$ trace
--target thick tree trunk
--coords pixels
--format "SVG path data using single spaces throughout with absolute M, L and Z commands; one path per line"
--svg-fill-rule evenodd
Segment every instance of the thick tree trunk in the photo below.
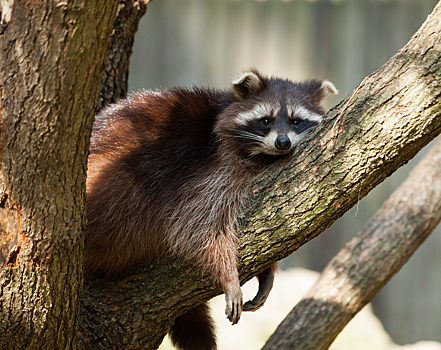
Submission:
M 118 2 L 74 0 L 70 1 L 27 1 L 11 0 L 1 2 L 0 63 L 1 163 L 0 197 L 1 236 L 13 241 L 3 252 L 14 246 L 0 272 L 0 349 L 68 349 L 75 348 L 82 277 L 83 234 L 85 222 L 85 180 L 89 140 L 103 62 Z
M 269 350 L 297 349 L 314 350 L 327 349 L 351 318 L 367 304 L 372 298 L 406 262 L 433 230 L 441 219 L 441 139 L 439 139 L 430 151 L 395 192 L 388 199 L 369 222 L 360 235 L 349 242 L 327 266 L 317 282 L 281 324 L 262 349 Z
M 410 159 L 441 131 L 440 100 L 441 87 L 437 84 L 441 77 L 440 52 L 441 48 L 440 5 L 433 14 L 407 45 L 381 69 L 366 79 L 351 95 L 329 114 L 327 120 L 309 138 L 309 142 L 298 149 L 292 159 L 269 168 L 256 182 L 251 194 L 248 208 L 243 217 L 243 230 L 239 242 L 239 253 L 241 281 L 245 282 L 274 262 L 288 255 L 321 232 L 394 171 Z M 80 329 L 83 348 L 110 348 L 156 348 L 176 317 L 198 304 L 220 293 L 220 288 L 192 267 L 167 259 L 140 270 L 137 274 L 116 282 L 98 280 L 85 284 Z

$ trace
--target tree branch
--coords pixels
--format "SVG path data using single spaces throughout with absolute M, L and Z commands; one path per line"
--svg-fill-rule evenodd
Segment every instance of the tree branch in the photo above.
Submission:
M 244 282 L 262 271 L 275 261 L 287 256 L 328 227 L 378 184 L 411 158 L 441 131 L 440 105 L 441 47 L 440 4 L 433 13 L 407 45 L 379 70 L 364 80 L 355 92 L 329 113 L 327 119 L 295 153 L 292 159 L 274 165 L 258 178 L 251 192 L 248 209 L 243 215 L 242 232 L 239 238 L 240 281 Z M 157 347 L 176 317 L 222 291 L 193 267 L 169 259 L 165 260 L 140 270 L 136 274 L 118 282 L 96 280 L 85 284 L 80 331 L 84 348 L 94 339 L 97 348 L 105 348 L 111 341 L 120 341 L 120 347 L 128 348 Z M 130 323 L 127 315 L 130 311 Z
M 320 276 L 317 282 L 281 324 L 262 349 L 327 349 L 343 328 L 401 268 L 434 229 L 441 219 L 441 139 L 439 139 L 422 161 L 416 166 L 409 176 L 381 207 L 365 227 L 359 236 L 350 241 L 331 261 Z
M 122 98 L 126 97 L 128 86 L 129 63 L 135 34 L 140 20 L 147 10 L 147 3 L 151 0 L 120 0 L 118 7 L 118 11 L 115 19 L 104 66 L 101 82 L 97 110 L 99 111 L 107 105 L 113 103 Z

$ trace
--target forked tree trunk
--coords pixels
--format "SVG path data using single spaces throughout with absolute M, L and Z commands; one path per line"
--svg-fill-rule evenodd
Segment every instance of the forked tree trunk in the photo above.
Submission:
M 88 141 L 101 65 L 115 12 L 115 4 L 96 2 L 60 2 L 52 5 L 17 2 L 17 7 L 12 0 L 12 22 L 3 11 L 3 29 L 0 39 L 0 76 L 2 127 L 2 211 L 9 230 L 15 230 L 18 242 L 0 276 L 1 289 L 0 300 L 1 314 L 0 347 L 14 344 L 15 348 L 39 348 L 39 344 L 45 344 L 45 348 L 70 348 L 75 341 L 73 328 L 78 320 L 78 303 L 81 281 L 82 234 L 84 226 L 84 183 Z M 354 93 L 329 114 L 327 119 L 296 152 L 291 160 L 271 167 L 256 181 L 243 222 L 239 245 L 241 281 L 246 281 L 274 262 L 286 256 L 321 232 L 395 170 L 411 158 L 441 131 L 440 104 L 441 5 L 437 5 L 433 14 L 407 45 L 381 69 L 366 79 Z M 79 349 L 155 349 L 178 315 L 220 293 L 220 288 L 192 267 L 169 258 L 119 281 L 94 280 L 84 284 L 79 327 Z M 101 90 L 103 104 L 125 94 L 119 88 L 126 74 L 120 66 L 115 84 L 103 82 L 106 88 Z M 119 52 L 110 50 L 108 57 Z M 111 58 L 106 69 L 114 64 Z

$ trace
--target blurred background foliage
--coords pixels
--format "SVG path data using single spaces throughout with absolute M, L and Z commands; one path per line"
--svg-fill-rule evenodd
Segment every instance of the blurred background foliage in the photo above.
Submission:
M 149 3 L 147 13 L 142 20 L 136 37 L 130 69 L 129 91 L 173 86 L 208 85 L 228 88 L 231 77 L 245 69 L 255 67 L 263 73 L 298 80 L 310 78 L 323 78 L 331 80 L 340 91 L 340 95 L 327 100 L 327 107 L 331 107 L 345 97 L 368 75 L 376 70 L 399 50 L 419 28 L 438 1 L 434 0 L 259 0 L 156 0 Z M 397 344 L 413 343 L 419 340 L 441 340 L 441 235 L 439 227 L 415 254 L 409 262 L 373 300 L 374 311 Z M 402 181 L 421 156 L 421 154 L 385 181 L 319 237 L 307 244 L 281 263 L 281 268 L 302 267 L 320 271 L 348 240 L 357 234 L 388 196 Z

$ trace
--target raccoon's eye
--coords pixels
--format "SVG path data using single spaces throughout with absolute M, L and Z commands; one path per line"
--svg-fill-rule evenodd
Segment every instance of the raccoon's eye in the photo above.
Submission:
M 303 120 L 298 118 L 292 120 L 292 124 L 297 125 L 299 125 L 303 123 Z
M 260 121 L 263 126 L 268 126 L 270 123 L 271 122 L 269 118 L 262 118 Z

